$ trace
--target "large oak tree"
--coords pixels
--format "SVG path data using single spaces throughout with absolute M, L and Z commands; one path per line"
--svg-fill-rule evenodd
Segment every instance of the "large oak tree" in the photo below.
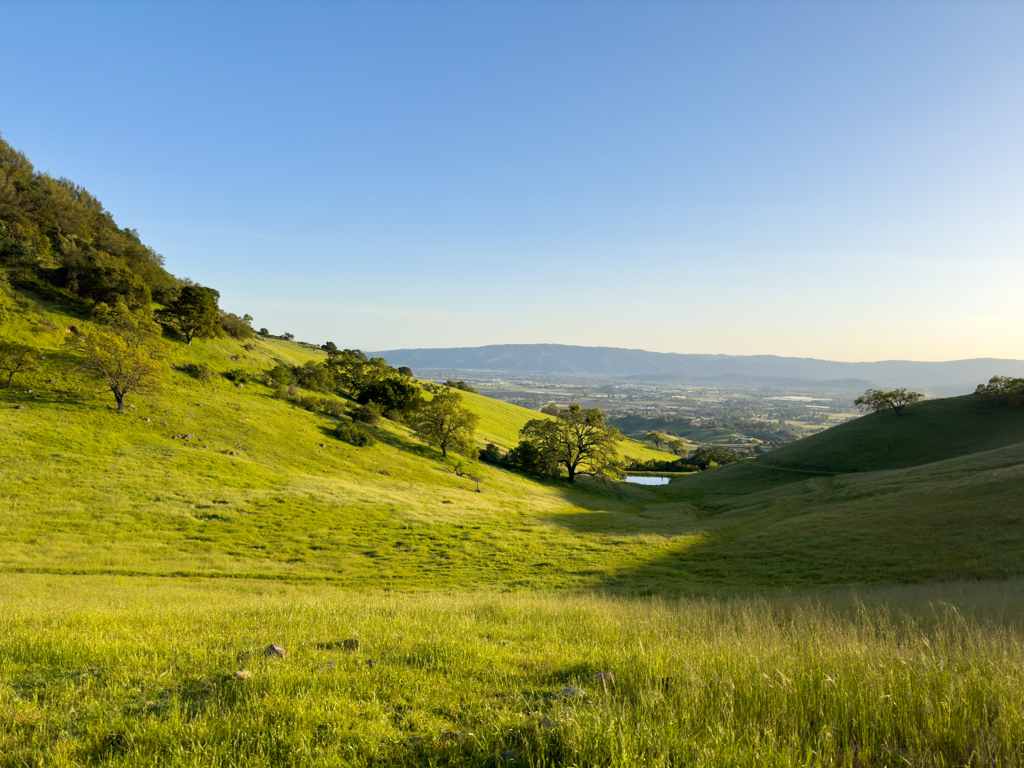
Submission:
M 543 466 L 554 473 L 564 468 L 571 483 L 579 475 L 588 475 L 598 477 L 617 477 L 622 470 L 616 444 L 624 438 L 617 429 L 605 425 L 600 409 L 583 409 L 576 403 L 553 419 L 535 419 L 527 423 L 520 432 L 521 439 L 538 452 Z
M 157 318 L 164 325 L 181 334 L 189 345 L 194 338 L 213 338 L 221 335 L 222 331 L 220 320 L 221 314 L 218 306 L 219 292 L 213 289 L 196 285 L 185 285 L 181 290 L 176 299 L 166 308 L 158 311 Z

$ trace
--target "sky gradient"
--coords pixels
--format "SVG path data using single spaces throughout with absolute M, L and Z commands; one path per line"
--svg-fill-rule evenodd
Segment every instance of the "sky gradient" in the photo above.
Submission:
M 226 310 L 254 315 L 256 327 L 365 350 L 540 342 L 640 348 L 663 352 L 796 355 L 837 360 L 1024 358 L 1024 5 L 1017 3 L 863 3 L 671 3 L 498 2 L 486 3 L 7 3 L 0 66 L 6 74 L 0 131 L 38 167 L 83 185 L 166 258 L 169 271 L 219 289 Z

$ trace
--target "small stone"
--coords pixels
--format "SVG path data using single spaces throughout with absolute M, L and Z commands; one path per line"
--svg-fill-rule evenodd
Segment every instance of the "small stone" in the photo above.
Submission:
M 48 381 L 49 384 L 55 384 L 57 380 L 54 378 L 50 378 Z
M 377 662 L 373 659 L 369 659 L 365 662 L 369 668 L 373 668 L 377 666 Z
M 236 456 L 237 454 L 233 451 L 229 451 L 228 454 L 230 456 Z
M 159 422 L 163 425 L 166 425 L 167 423 L 168 422 L 164 419 L 163 419 Z
M 451 731 L 443 731 L 440 737 L 440 741 L 444 743 L 461 741 L 466 738 L 466 734 L 461 732 Z
M 586 698 L 586 692 L 582 689 L 573 686 L 569 686 L 559 691 L 558 695 L 563 698 L 574 700 L 582 700 Z
M 137 409 L 137 406 L 130 404 L 126 407 L 133 409 Z
M 321 443 L 316 444 L 321 448 L 327 447 L 324 445 L 326 444 Z
M 251 672 L 243 669 L 244 670 L 239 670 L 233 673 L 234 678 L 239 679 L 248 679 L 253 676 Z
M 33 390 L 31 389 L 26 390 L 27 394 L 33 394 Z
M 593 676 L 594 681 L 598 683 L 605 684 L 614 684 L 614 674 L 610 671 L 605 672 L 601 672 L 597 673 Z
M 265 651 L 265 656 L 273 658 L 283 658 L 287 656 L 287 651 L 281 646 L 277 644 L 270 644 Z
M 343 643 L 343 648 L 346 650 L 354 651 L 359 649 L 360 645 L 359 639 L 352 638 L 346 639 Z
M 21 410 L 25 409 L 25 406 L 23 405 L 14 406 L 16 410 Z
M 314 669 L 318 670 L 325 670 L 334 669 L 337 663 L 332 661 L 328 662 L 319 665 Z
M 503 762 L 518 762 L 520 758 L 520 754 L 518 751 L 509 749 L 501 751 L 500 758 Z

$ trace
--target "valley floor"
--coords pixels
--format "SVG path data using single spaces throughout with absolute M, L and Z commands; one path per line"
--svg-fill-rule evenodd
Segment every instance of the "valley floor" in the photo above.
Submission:
M 562 766 L 1019 765 L 1024 757 L 1024 656 L 1022 580 L 944 584 L 724 598 L 619 598 L 585 594 L 496 593 L 393 594 L 274 582 L 7 574 L 0 577 L 0 765 L 323 766 L 505 765 Z M 271 642 L 284 647 L 284 659 L 265 656 Z

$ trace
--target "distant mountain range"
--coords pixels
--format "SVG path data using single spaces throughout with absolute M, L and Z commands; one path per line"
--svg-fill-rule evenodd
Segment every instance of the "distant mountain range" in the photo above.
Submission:
M 903 386 L 929 390 L 931 394 L 964 394 L 994 375 L 1024 377 L 1024 360 L 983 358 L 942 362 L 888 361 L 855 363 L 766 355 L 747 356 L 665 353 L 609 347 L 589 347 L 553 344 L 508 344 L 468 348 L 404 349 L 375 352 L 394 366 L 408 366 L 416 370 L 452 370 L 557 374 L 586 374 L 641 377 L 649 380 L 716 381 L 721 383 L 778 385 L 783 386 L 812 382 L 841 389 Z

